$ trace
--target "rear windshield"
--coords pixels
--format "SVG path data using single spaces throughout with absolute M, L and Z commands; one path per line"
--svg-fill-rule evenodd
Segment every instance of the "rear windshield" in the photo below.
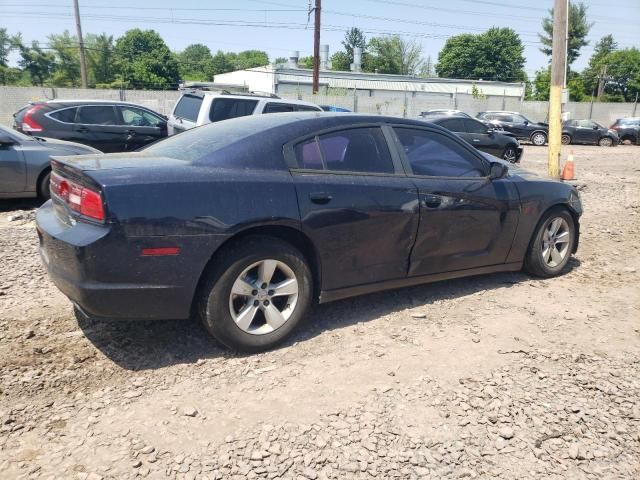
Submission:
M 216 98 L 213 102 L 210 112 L 210 118 L 211 122 L 216 122 L 233 118 L 251 115 L 253 112 L 257 104 L 257 100 L 240 99 L 230 98 Z
M 173 114 L 174 116 L 194 122 L 196 122 L 200 109 L 203 100 L 202 97 L 191 95 L 183 95 L 179 101 L 176 106 Z

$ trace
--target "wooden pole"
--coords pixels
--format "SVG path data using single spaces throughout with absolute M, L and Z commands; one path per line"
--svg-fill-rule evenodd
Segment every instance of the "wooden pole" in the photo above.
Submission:
M 567 44 L 567 26 L 568 0 L 554 0 L 554 6 L 551 77 L 550 93 L 549 122 L 548 175 L 552 178 L 560 178 L 561 133 L 562 129 L 561 114 L 561 99 L 566 70 Z
M 78 0 L 74 0 L 74 5 L 76 26 L 79 45 L 79 54 L 80 64 L 81 78 L 82 88 L 86 89 L 88 86 L 87 72 L 83 38 L 80 19 L 79 7 Z
M 314 47 L 313 70 L 312 93 L 317 94 L 319 90 L 319 80 L 320 58 L 320 33 L 321 11 L 321 0 L 315 0 L 315 6 L 314 11 L 315 15 L 314 36 Z

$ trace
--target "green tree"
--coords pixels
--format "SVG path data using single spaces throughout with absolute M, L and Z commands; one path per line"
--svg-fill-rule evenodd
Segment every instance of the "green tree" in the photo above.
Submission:
M 180 78 L 178 62 L 158 33 L 153 30 L 132 29 L 128 31 L 121 37 L 117 39 L 114 52 L 115 65 L 123 82 L 135 88 L 160 89 L 172 89 L 177 87 Z
M 461 34 L 448 39 L 439 54 L 436 72 L 439 77 L 477 79 L 508 81 L 526 81 L 526 75 L 523 69 L 525 61 L 524 54 L 524 47 L 518 34 L 510 28 L 498 28 L 494 27 L 480 34 Z
M 363 32 L 358 27 L 353 27 L 346 32 L 342 43 L 348 62 L 347 71 L 351 63 L 353 63 L 353 52 L 354 48 L 359 47 L 362 53 L 362 60 L 364 64 L 364 58 L 367 53 L 367 41 Z
M 594 47 L 594 52 L 589 61 L 588 65 L 584 70 L 582 74 L 583 80 L 586 90 L 590 94 L 594 94 L 596 93 L 602 70 L 608 56 L 616 50 L 618 46 L 612 35 L 609 34 L 599 40 Z
M 55 67 L 55 55 L 50 52 L 46 52 L 42 49 L 37 41 L 33 41 L 30 47 L 21 45 L 20 50 L 21 59 L 18 63 L 21 68 L 25 69 L 28 73 L 32 83 L 36 85 L 43 86 L 45 82 L 49 79 L 53 72 Z
M 307 57 L 303 57 L 299 58 L 298 64 L 302 66 L 303 68 L 312 69 L 313 67 L 313 56 L 305 56 Z
M 8 63 L 8 59 L 9 53 L 12 49 L 21 47 L 22 40 L 20 34 L 12 35 L 9 34 L 7 28 L 0 28 L 0 66 L 7 67 Z
M 538 70 L 533 81 L 533 99 L 540 101 L 548 101 L 549 99 L 550 88 L 551 78 L 550 68 L 546 68 Z
M 269 63 L 269 59 L 267 53 L 263 51 L 257 50 L 246 50 L 238 53 L 236 57 L 236 69 L 246 69 L 268 65 Z
M 392 36 L 388 37 L 376 37 L 372 38 L 368 45 L 369 54 L 365 63 L 363 61 L 363 68 L 367 71 L 376 71 L 380 73 L 411 75 L 417 74 L 423 64 L 422 49 L 420 45 L 413 41 L 407 41 L 398 36 Z
M 77 37 L 71 35 L 67 29 L 61 34 L 52 34 L 48 36 L 49 45 L 55 56 L 55 66 L 51 81 L 52 86 L 67 87 L 75 87 L 80 85 L 80 72 L 79 51 Z
M 193 44 L 186 47 L 185 50 L 178 55 L 178 60 L 180 64 L 180 72 L 183 80 L 202 81 L 211 81 L 213 77 L 213 57 L 209 48 L 202 44 Z
M 587 7 L 583 2 L 569 4 L 567 59 L 567 69 L 579 56 L 580 49 L 590 43 L 586 39 L 593 24 L 588 22 L 587 17 Z M 543 33 L 538 35 L 543 46 L 539 49 L 550 57 L 552 53 L 553 25 L 553 9 L 549 9 L 549 16 L 544 18 L 542 22 Z
M 335 71 L 349 71 L 351 63 L 347 54 L 342 51 L 338 51 L 332 55 L 330 59 L 331 65 L 331 69 Z
M 605 86 L 605 91 L 610 101 L 614 100 L 623 101 L 634 101 L 636 94 L 640 92 L 640 50 L 634 47 L 619 50 L 609 54 L 606 58 L 607 68 L 607 82 Z
M 286 64 L 288 61 L 288 59 L 284 57 L 278 57 L 274 59 L 273 63 L 276 64 Z
M 114 41 L 113 36 L 103 33 L 99 35 L 89 34 L 85 36 L 86 55 L 89 83 L 101 87 L 106 87 L 113 83 L 115 79 Z
M 213 56 L 212 63 L 212 71 L 213 75 L 230 72 L 236 69 L 236 54 L 232 52 L 226 53 L 220 50 Z

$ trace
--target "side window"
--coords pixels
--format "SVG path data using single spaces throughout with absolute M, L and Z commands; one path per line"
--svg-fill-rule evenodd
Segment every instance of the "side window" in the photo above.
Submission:
M 470 119 L 464 119 L 465 131 L 469 133 L 478 134 L 487 134 L 488 127 L 482 123 L 478 121 Z
M 296 110 L 299 111 L 322 111 L 319 108 L 307 105 L 296 105 Z
M 463 121 L 463 119 L 459 118 L 451 118 L 441 122 L 441 126 L 451 131 L 456 132 L 465 132 L 466 130 Z
M 173 115 L 176 117 L 195 122 L 197 121 L 198 115 L 204 98 L 193 95 L 183 95 L 178 102 L 174 110 Z
M 230 98 L 217 98 L 213 101 L 209 117 L 212 123 L 213 122 L 239 117 L 251 115 L 256 107 L 258 101 L 254 100 Z
M 526 122 L 527 121 L 523 116 L 519 115 L 513 115 L 513 120 L 511 120 L 515 123 L 522 124 Z
M 129 126 L 139 126 L 158 127 L 162 123 L 162 119 L 150 113 L 138 108 L 121 106 L 119 109 L 121 113 L 123 124 Z
M 79 108 L 79 112 L 77 120 L 77 123 L 81 124 L 104 125 L 118 125 L 114 107 L 105 105 L 106 106 L 84 106 Z
M 315 139 L 310 139 L 295 146 L 295 153 L 300 167 L 333 171 L 343 171 L 369 173 L 394 173 L 394 167 L 386 141 L 381 129 L 374 126 L 374 128 L 356 128 L 322 135 Z
M 265 106 L 263 113 L 273 113 L 288 112 L 292 112 L 296 110 L 295 106 L 291 104 L 268 102 Z
M 500 114 L 501 115 L 496 115 L 496 119 L 499 121 L 511 123 L 515 121 L 514 120 L 513 116 Z
M 396 127 L 395 131 L 408 159 L 414 174 L 438 177 L 480 177 L 485 175 L 480 162 L 457 143 L 443 135 L 429 131 L 406 128 Z
M 49 114 L 50 117 L 61 122 L 66 123 L 75 123 L 76 114 L 77 112 L 77 108 L 68 108 L 56 111 Z

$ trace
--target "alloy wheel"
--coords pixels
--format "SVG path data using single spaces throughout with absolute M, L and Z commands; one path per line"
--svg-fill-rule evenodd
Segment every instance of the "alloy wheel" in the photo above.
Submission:
M 571 231 L 568 223 L 563 217 L 551 217 L 545 226 L 541 240 L 542 245 L 541 252 L 543 261 L 550 267 L 554 268 L 563 263 L 569 252 L 571 237 Z
M 571 142 L 571 137 L 568 135 L 562 135 L 561 139 L 561 143 L 564 145 L 569 145 Z
M 611 138 L 609 137 L 604 137 L 599 140 L 599 145 L 601 146 L 608 147 L 612 146 L 613 142 Z
M 289 320 L 297 304 L 299 292 L 299 285 L 295 274 L 291 268 L 282 261 L 271 259 L 266 259 L 255 263 L 246 268 L 238 277 L 232 286 L 229 301 L 230 314 L 237 326 L 243 331 L 250 334 L 261 335 L 270 333 L 281 327 Z
M 515 149 L 511 147 L 508 147 L 505 151 L 503 155 L 503 159 L 511 163 L 515 163 L 517 159 L 517 155 Z
M 531 140 L 534 145 L 539 146 L 543 146 L 546 142 L 546 136 L 542 133 L 537 133 L 532 136 Z

